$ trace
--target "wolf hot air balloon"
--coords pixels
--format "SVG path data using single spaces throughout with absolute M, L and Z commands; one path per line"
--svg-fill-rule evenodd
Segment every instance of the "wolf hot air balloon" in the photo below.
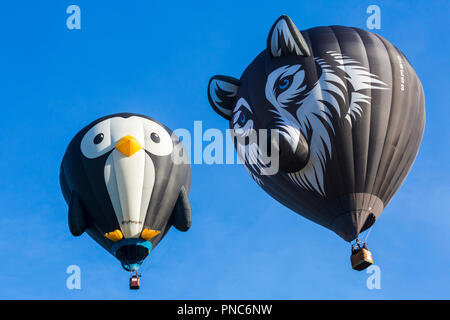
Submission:
M 240 79 L 218 75 L 211 78 L 208 88 L 208 95 L 211 106 L 218 114 L 227 119 L 234 135 L 237 153 L 253 179 L 271 196 L 300 215 L 333 231 L 350 243 L 362 232 L 373 225 L 404 180 L 414 161 L 423 135 L 425 119 L 424 96 L 421 82 L 404 54 L 383 37 L 361 29 L 340 26 L 318 27 L 300 32 L 289 17 L 281 16 L 270 29 L 266 47 L 245 70 Z M 261 160 L 263 153 L 262 140 L 277 151 L 279 171 L 269 173 L 267 167 L 273 163 Z M 268 130 L 267 139 L 247 139 L 252 134 L 261 135 L 262 128 Z M 276 141 L 271 137 L 270 132 L 278 133 Z
M 69 227 L 72 234 L 78 236 L 85 232 L 119 260 L 126 270 L 136 272 L 141 264 L 151 251 L 163 238 L 172 226 L 181 231 L 187 231 L 191 225 L 191 209 L 188 197 L 191 181 L 191 173 L 182 143 L 168 128 L 150 117 L 128 113 L 122 113 L 103 117 L 93 122 L 79 132 L 70 143 L 63 158 L 60 171 L 60 183 L 63 195 L 69 207 L 68 214 Z

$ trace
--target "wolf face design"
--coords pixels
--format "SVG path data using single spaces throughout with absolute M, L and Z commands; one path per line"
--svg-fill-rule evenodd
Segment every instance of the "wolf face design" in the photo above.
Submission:
M 220 115 L 228 119 L 238 156 L 254 180 L 272 197 L 299 214 L 334 231 L 346 241 L 354 239 L 374 223 L 403 181 L 417 154 L 424 128 L 424 96 L 420 81 L 403 53 L 381 36 L 361 29 L 340 26 L 316 27 L 300 32 L 288 16 L 280 16 L 269 32 L 266 49 L 257 56 L 238 79 L 219 75 L 212 77 L 209 83 L 208 96 L 212 108 Z
M 261 138 L 261 129 L 274 130 L 278 133 L 279 142 L 270 142 L 277 145 L 280 169 L 286 174 L 291 182 L 300 188 L 326 196 L 324 181 L 328 162 L 333 156 L 333 140 L 338 126 L 351 130 L 352 126 L 363 114 L 371 102 L 370 91 L 375 90 L 387 90 L 388 86 L 358 61 L 345 54 L 332 50 L 328 50 L 315 57 L 311 56 L 309 48 L 301 35 L 288 17 L 279 19 L 272 29 L 268 41 L 268 49 L 255 59 L 240 80 L 222 76 L 216 76 L 211 79 L 208 92 L 211 105 L 220 114 L 230 120 L 230 127 L 238 138 L 235 144 L 238 155 L 255 181 L 261 185 L 264 184 L 262 176 L 275 173 L 266 170 L 272 163 L 267 161 L 268 146 L 263 148 L 265 137 Z M 256 87 L 264 78 L 264 89 L 250 90 L 249 86 Z M 255 96 L 255 92 L 264 93 L 264 100 Z M 270 136 L 270 132 L 265 133 Z
M 382 90 L 387 89 L 386 84 L 356 61 L 348 57 L 333 51 L 328 51 L 324 59 L 320 58 L 314 58 L 321 75 L 312 87 L 308 88 L 305 82 L 305 72 L 301 65 L 289 65 L 281 67 L 271 72 L 268 77 L 265 90 L 266 98 L 274 108 L 273 112 L 292 147 L 296 146 L 300 134 L 304 136 L 308 142 L 310 155 L 309 160 L 304 168 L 289 174 L 289 178 L 297 185 L 325 196 L 324 183 L 323 179 L 328 158 L 332 157 L 332 150 L 331 145 L 334 134 L 334 119 L 344 119 L 350 127 L 364 111 L 364 107 L 370 103 L 370 96 L 361 92 L 365 90 L 376 89 Z M 345 85 L 346 80 L 350 86 Z M 344 71 L 338 74 L 338 70 Z

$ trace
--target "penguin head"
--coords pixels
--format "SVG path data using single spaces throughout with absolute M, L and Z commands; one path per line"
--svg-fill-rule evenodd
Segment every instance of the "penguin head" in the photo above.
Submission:
M 148 117 L 133 115 L 126 116 L 122 115 L 113 115 L 98 120 L 89 126 L 87 131 L 83 135 L 80 145 L 81 152 L 84 157 L 90 159 L 101 159 L 115 152 L 119 152 L 122 158 L 131 158 L 138 153 L 146 153 L 156 156 L 169 156 L 173 150 L 173 142 L 171 136 L 172 132 L 167 128 L 158 122 Z

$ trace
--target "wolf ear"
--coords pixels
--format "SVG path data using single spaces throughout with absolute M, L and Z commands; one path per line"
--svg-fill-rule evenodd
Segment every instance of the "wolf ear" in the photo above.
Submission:
M 240 81 L 234 78 L 226 76 L 216 75 L 211 78 L 209 82 L 208 89 L 208 98 L 210 103 L 212 107 L 217 113 L 223 117 L 228 120 L 231 118 L 232 111 L 235 103 L 236 96 L 240 86 Z
M 271 55 L 272 57 L 276 57 L 293 55 L 306 56 L 310 56 L 310 51 L 306 42 L 302 35 L 289 17 L 283 14 L 274 24 L 271 29 L 268 36 L 267 43 L 267 50 Z

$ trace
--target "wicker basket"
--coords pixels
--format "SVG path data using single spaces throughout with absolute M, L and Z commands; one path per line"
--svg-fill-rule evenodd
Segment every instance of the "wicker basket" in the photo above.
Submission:
M 368 267 L 373 264 L 373 258 L 371 252 L 367 249 L 362 248 L 355 253 L 351 255 L 351 257 L 352 269 L 360 271 L 365 269 Z
M 140 280 L 138 276 L 137 275 L 133 275 L 130 279 L 129 283 L 131 291 L 132 290 L 138 290 L 140 286 Z

